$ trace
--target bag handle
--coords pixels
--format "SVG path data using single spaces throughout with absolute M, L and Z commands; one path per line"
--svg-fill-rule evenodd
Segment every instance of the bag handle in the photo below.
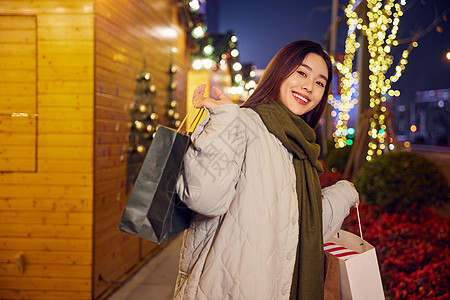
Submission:
M 197 104 L 200 99 L 200 97 L 193 105 L 188 112 L 180 125 L 177 131 L 177 133 L 180 133 L 180 131 L 187 119 L 194 110 L 195 109 Z M 188 128 L 192 128 L 191 127 L 194 121 L 198 118 L 197 122 L 199 122 L 203 113 L 204 109 L 202 108 L 198 114 L 196 115 L 191 123 Z
M 358 203 L 355 204 L 355 205 L 358 221 L 360 236 L 360 238 L 363 239 L 362 231 L 361 226 L 360 216 L 359 212 Z

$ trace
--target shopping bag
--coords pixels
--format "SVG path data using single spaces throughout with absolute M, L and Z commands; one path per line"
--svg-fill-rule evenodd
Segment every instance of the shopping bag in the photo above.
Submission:
M 189 136 L 167 127 L 159 126 L 144 161 L 128 200 L 121 220 L 119 226 L 119 230 L 126 232 L 159 244 L 176 234 L 188 228 L 190 224 L 191 212 L 181 200 L 175 191 L 177 180 L 182 167 L 183 159 L 185 153 L 189 145 L 190 140 Z
M 324 300 L 340 300 L 340 292 L 339 269 L 339 261 L 337 257 L 326 251 L 324 251 L 325 259 L 325 268 L 324 291 Z
M 358 236 L 344 230 L 339 230 L 337 237 L 331 239 L 324 245 L 324 249 L 335 256 L 339 261 L 340 290 L 341 298 L 345 300 L 350 299 L 365 299 L 372 300 L 385 299 L 375 248 L 369 243 Z

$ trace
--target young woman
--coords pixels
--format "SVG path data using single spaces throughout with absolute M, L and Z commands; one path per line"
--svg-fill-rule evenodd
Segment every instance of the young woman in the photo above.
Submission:
M 218 100 L 203 97 L 205 85 L 198 87 L 194 94 L 194 103 L 207 109 L 208 115 L 192 135 L 193 146 L 187 151 L 184 160 L 184 169 L 178 183 L 178 193 L 189 208 L 196 212 L 185 235 L 181 251 L 180 266 L 174 299 L 322 299 L 324 275 L 323 243 L 338 231 L 351 206 L 357 202 L 358 194 L 350 182 L 343 181 L 322 190 L 318 179 L 322 169 L 318 161 L 319 147 L 315 142 L 314 129 L 325 107 L 332 75 L 330 59 L 319 44 L 309 41 L 296 41 L 284 47 L 271 61 L 252 96 L 240 107 L 234 104 L 218 89 L 213 88 Z

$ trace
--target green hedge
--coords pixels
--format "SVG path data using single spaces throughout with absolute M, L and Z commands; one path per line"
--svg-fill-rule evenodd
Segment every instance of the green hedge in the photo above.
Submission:
M 365 164 L 358 172 L 354 180 L 355 186 L 359 192 L 362 200 L 370 204 L 379 204 L 384 206 L 390 210 L 402 210 L 411 211 L 419 209 L 423 206 L 439 206 L 448 201 L 449 197 L 449 187 L 448 182 L 445 176 L 435 163 L 413 152 L 397 152 L 382 155 L 373 161 Z
M 350 154 L 352 147 L 353 146 L 347 146 L 343 148 L 335 148 L 334 143 L 334 141 L 330 141 L 333 143 L 328 142 L 328 147 L 329 151 L 325 159 L 325 163 L 328 169 L 336 172 L 344 173 L 346 164 Z

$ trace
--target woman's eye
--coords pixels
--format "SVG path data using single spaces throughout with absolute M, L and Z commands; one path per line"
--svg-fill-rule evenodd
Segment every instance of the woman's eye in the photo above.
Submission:
M 326 86 L 321 82 L 316 82 L 319 86 L 324 87 Z
M 306 74 L 305 73 L 301 71 L 298 71 L 296 72 L 302 76 L 306 76 Z

